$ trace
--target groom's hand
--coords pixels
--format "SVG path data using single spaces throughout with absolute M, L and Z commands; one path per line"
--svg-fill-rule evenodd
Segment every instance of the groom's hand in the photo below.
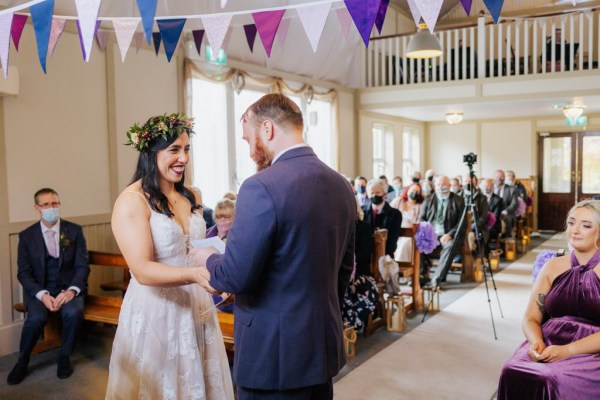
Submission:
M 197 283 L 203 287 L 204 289 L 210 293 L 214 294 L 218 294 L 220 293 L 213 288 L 212 288 L 209 283 L 210 279 L 210 274 L 206 267 L 199 267 L 195 270 L 197 271 L 196 276 Z
M 215 247 L 210 246 L 205 248 L 198 248 L 190 249 L 190 253 L 195 261 L 197 266 L 202 267 L 206 267 L 206 260 L 213 254 L 218 252 Z

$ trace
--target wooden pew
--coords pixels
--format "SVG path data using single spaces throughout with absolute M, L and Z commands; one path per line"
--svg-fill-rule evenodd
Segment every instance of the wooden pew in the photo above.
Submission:
M 398 262 L 400 269 L 400 276 L 411 279 L 412 282 L 410 295 L 410 302 L 405 304 L 405 309 L 407 312 L 411 310 L 421 310 L 424 308 L 422 291 L 420 284 L 419 274 L 420 270 L 420 253 L 416 245 L 414 238 L 418 228 L 419 224 L 415 224 L 410 228 L 401 228 L 400 233 L 400 237 L 406 237 L 410 238 L 412 243 L 411 260 L 403 262 L 403 261 Z
M 385 256 L 385 247 L 388 233 L 387 229 L 376 229 L 373 235 L 373 255 L 371 261 L 371 273 L 375 280 L 376 281 L 379 294 L 376 309 L 376 317 L 373 313 L 369 314 L 367 322 L 364 329 L 364 335 L 367 336 L 371 334 L 380 327 L 386 325 L 386 320 L 385 305 L 383 295 L 385 286 L 379 271 L 378 262 L 380 257 Z

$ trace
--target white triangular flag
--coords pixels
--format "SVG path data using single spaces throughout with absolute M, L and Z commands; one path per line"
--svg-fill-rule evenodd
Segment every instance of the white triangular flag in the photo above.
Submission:
M 305 31 L 311 44 L 314 53 L 316 52 L 332 4 L 330 2 L 326 3 L 303 7 L 298 7 L 296 10 L 299 16 Z
M 2 66 L 4 74 L 4 78 L 6 79 L 8 75 L 8 65 L 9 57 L 10 41 L 12 21 L 13 17 L 13 13 L 8 13 L 0 15 L 0 59 Z
M 226 5 L 227 4 L 227 0 L 221 0 L 221 8 L 224 8 Z
M 221 48 L 232 18 L 231 14 L 226 15 L 206 16 L 201 17 L 202 22 L 213 54 L 218 54 Z
M 125 60 L 126 54 L 129 48 L 135 33 L 140 21 L 140 18 L 133 19 L 117 19 L 113 20 L 113 24 L 117 41 L 121 54 L 122 62 L 126 61 Z
M 85 54 L 85 61 L 89 63 L 96 28 L 96 24 L 98 16 L 101 0 L 75 0 L 81 32 L 81 36 Z
M 414 21 L 417 26 L 419 25 L 421 17 L 421 14 L 417 5 L 416 4 L 416 0 L 408 0 L 408 4 Z

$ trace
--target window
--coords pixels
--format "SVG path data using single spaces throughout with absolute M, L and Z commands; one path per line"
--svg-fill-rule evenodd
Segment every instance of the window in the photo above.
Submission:
M 412 176 L 413 172 L 418 171 L 420 167 L 421 143 L 419 130 L 412 127 L 403 126 L 402 167 L 402 174 L 406 182 L 408 182 L 408 178 Z
M 374 123 L 372 128 L 373 142 L 373 177 L 377 178 L 382 175 L 386 175 L 390 180 L 393 175 L 393 150 L 394 148 L 393 133 L 392 127 L 388 125 L 378 123 Z
M 251 104 L 268 92 L 268 88 L 248 85 L 237 95 L 228 83 L 213 82 L 200 78 L 192 78 L 192 114 L 195 118 L 195 134 L 192 138 L 193 178 L 192 185 L 202 190 L 203 203 L 212 208 L 227 191 L 237 192 L 243 181 L 256 172 L 256 165 L 249 155 L 249 146 L 242 138 L 241 116 Z M 289 96 L 303 111 L 305 129 L 303 133 L 306 142 L 311 146 L 322 161 L 334 168 L 335 153 L 333 147 L 332 106 L 330 102 L 314 100 L 309 104 L 303 96 Z

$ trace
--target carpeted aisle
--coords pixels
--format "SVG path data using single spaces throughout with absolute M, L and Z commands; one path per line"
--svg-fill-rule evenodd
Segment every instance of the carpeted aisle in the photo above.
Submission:
M 463 296 L 441 311 L 430 315 L 424 323 L 358 367 L 334 385 L 334 399 L 339 400 L 393 399 L 474 399 L 489 400 L 496 391 L 499 374 L 504 363 L 524 339 L 521 329 L 521 319 L 529 296 L 532 283 L 531 271 L 533 262 L 540 251 L 546 249 L 566 248 L 562 235 L 557 235 L 530 252 L 494 276 L 504 317 L 501 318 L 496 295 L 488 276 L 491 304 L 498 340 L 494 340 L 491 317 L 485 287 L 483 283 Z

